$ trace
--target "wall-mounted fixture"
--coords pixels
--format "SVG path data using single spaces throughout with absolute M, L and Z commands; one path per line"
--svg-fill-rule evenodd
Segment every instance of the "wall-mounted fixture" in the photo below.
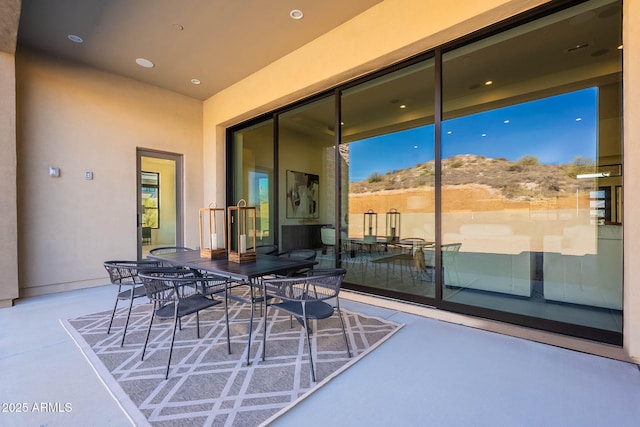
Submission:
M 60 169 L 57 167 L 50 166 L 49 169 L 49 176 L 52 177 L 59 177 L 60 175 Z

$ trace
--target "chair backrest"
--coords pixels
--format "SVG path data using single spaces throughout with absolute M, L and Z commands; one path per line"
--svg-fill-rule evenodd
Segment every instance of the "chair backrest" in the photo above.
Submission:
M 330 227 L 325 227 L 321 228 L 321 238 L 322 244 L 329 246 L 332 246 L 336 244 L 335 239 L 335 229 Z
M 278 246 L 274 244 L 270 244 L 272 245 L 259 245 L 256 247 L 256 251 L 258 254 L 262 254 L 273 255 L 278 253 Z
M 141 283 L 138 277 L 139 270 L 159 267 L 159 262 L 149 260 L 139 261 L 117 260 L 103 262 L 104 266 L 108 273 L 112 284 L 139 284 Z
M 283 300 L 304 302 L 319 301 L 338 297 L 343 279 L 347 271 L 342 268 L 334 268 L 332 269 L 319 269 L 308 272 L 306 276 L 287 278 L 268 279 L 264 281 L 265 288 L 269 294 L 277 297 Z
M 202 275 L 192 270 L 183 268 L 173 267 L 159 267 L 140 271 L 139 276 L 141 281 L 144 286 L 149 299 L 162 305 L 172 302 L 177 302 L 181 299 L 197 293 L 204 295 L 210 295 L 220 293 L 226 291 L 226 286 L 229 280 L 224 277 L 213 275 Z
M 459 251 L 461 247 L 462 243 L 453 243 L 449 244 L 445 244 L 441 245 L 441 249 L 443 253 L 446 252 L 451 255 L 454 255 L 459 252 Z
M 154 248 L 149 251 L 149 253 L 153 255 L 158 254 L 165 254 L 179 252 L 183 252 L 192 250 L 191 248 L 176 246 L 163 246 L 165 247 L 160 247 Z
M 282 253 L 278 256 L 280 256 L 297 259 L 309 260 L 314 261 L 317 255 L 316 251 L 312 249 L 294 249 Z
M 162 305 L 179 300 L 180 296 L 184 296 L 184 290 L 180 289 L 180 285 L 184 286 L 186 284 L 193 285 L 194 291 L 196 290 L 197 280 L 195 273 L 191 270 L 173 267 L 159 267 L 140 271 L 139 277 L 146 290 L 147 297 L 151 301 Z

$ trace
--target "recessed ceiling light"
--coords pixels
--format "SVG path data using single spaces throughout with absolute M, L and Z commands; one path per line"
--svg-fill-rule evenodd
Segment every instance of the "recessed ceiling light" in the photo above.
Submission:
M 623 49 L 623 45 L 621 43 L 617 48 L 618 50 L 622 50 Z
M 72 34 L 70 34 L 66 37 L 71 41 L 77 43 L 83 43 L 83 39 L 80 36 Z
M 506 121 L 505 119 L 503 123 L 507 124 L 510 123 L 510 120 L 507 119 Z
M 173 24 L 172 26 L 174 30 L 179 31 L 185 30 L 184 29 L 184 27 L 180 24 Z
M 493 81 L 489 80 L 484 83 L 486 85 L 484 86 L 489 86 L 493 84 Z
M 448 131 L 447 133 L 448 135 L 452 134 L 452 131 Z
M 568 48 L 564 50 L 564 53 L 568 54 L 569 53 L 574 53 L 590 47 L 590 44 L 588 43 L 579 43 L 575 45 Z
M 202 82 L 198 79 L 195 78 L 191 79 L 191 83 L 195 85 L 200 85 L 201 83 Z
M 290 11 L 290 17 L 295 20 L 299 20 L 303 18 L 304 15 L 302 11 L 297 9 L 294 9 Z
M 583 118 L 579 117 L 575 119 L 575 121 L 579 121 L 578 122 L 583 120 L 581 119 Z
M 402 109 L 404 109 L 408 107 L 404 104 L 403 104 L 398 107 Z
M 487 135 L 488 134 L 484 133 L 480 136 L 485 137 L 487 137 Z
M 142 67 L 147 68 L 152 68 L 156 65 L 153 62 L 147 59 L 143 58 L 137 58 L 136 61 L 137 64 Z

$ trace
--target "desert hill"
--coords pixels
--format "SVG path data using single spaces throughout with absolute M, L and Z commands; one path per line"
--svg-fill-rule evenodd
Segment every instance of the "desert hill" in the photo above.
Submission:
M 458 186 L 472 184 L 485 186 L 500 191 L 503 198 L 521 201 L 561 197 L 575 194 L 576 190 L 588 190 L 594 187 L 594 179 L 576 179 L 577 174 L 595 172 L 595 167 L 593 161 L 579 157 L 572 163 L 562 165 L 540 164 L 534 156 L 525 156 L 515 162 L 503 158 L 495 159 L 477 155 L 465 154 L 451 157 L 442 160 L 442 186 Z M 384 174 L 374 173 L 364 180 L 350 183 L 349 190 L 351 194 L 380 192 L 380 191 L 410 189 L 427 186 L 432 188 L 435 183 L 435 161 L 429 161 L 409 168 L 396 170 Z

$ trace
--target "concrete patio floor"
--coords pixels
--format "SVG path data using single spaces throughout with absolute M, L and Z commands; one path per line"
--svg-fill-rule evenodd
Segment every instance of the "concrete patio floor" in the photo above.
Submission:
M 390 340 L 273 422 L 273 426 L 582 426 L 640 426 L 640 370 L 633 364 L 577 352 L 508 336 L 343 299 L 342 304 L 345 308 L 406 324 Z M 111 285 L 20 300 L 14 307 L 0 309 L 0 426 L 123 426 L 132 425 L 61 325 L 58 320 L 111 309 L 116 289 Z

